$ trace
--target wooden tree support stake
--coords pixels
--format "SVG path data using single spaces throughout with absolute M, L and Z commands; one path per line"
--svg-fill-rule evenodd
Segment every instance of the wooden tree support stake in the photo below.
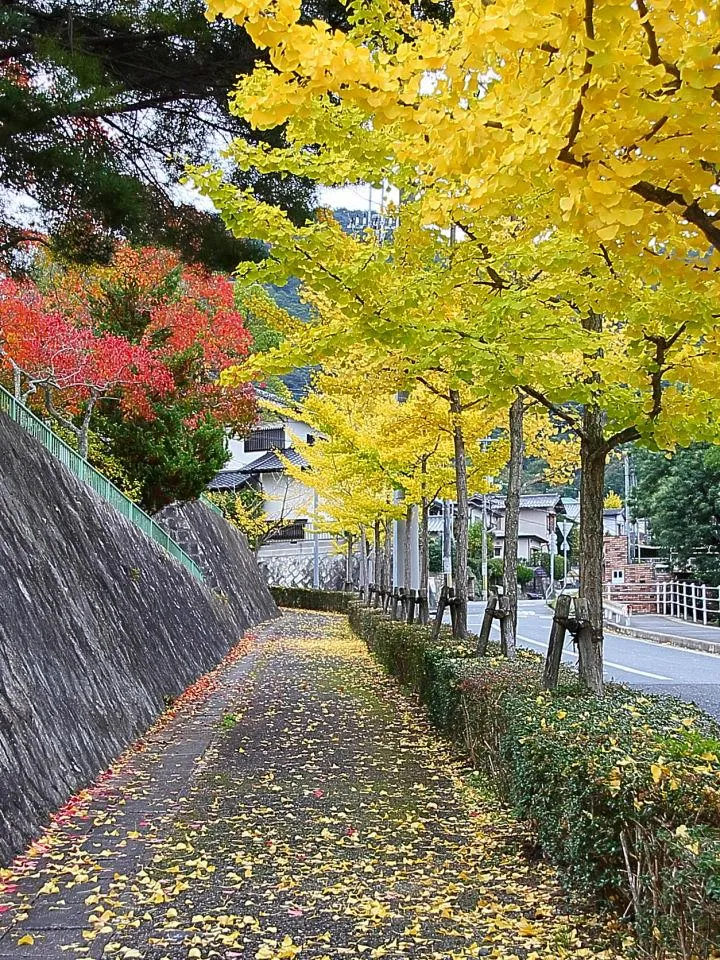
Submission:
M 448 604 L 450 608 L 452 634 L 455 639 L 462 639 L 459 635 L 459 626 L 457 608 L 457 600 L 454 588 L 449 588 L 448 593 Z
M 479 635 L 476 650 L 477 656 L 485 656 L 487 651 L 490 635 L 493 620 L 497 619 L 502 623 L 503 619 L 510 615 L 509 604 L 502 598 L 492 595 L 487 602 Z
M 485 656 L 486 653 L 493 621 L 498 602 L 497 596 L 493 595 L 488 598 L 478 639 L 476 651 L 478 656 Z
M 550 634 L 548 651 L 546 659 L 542 685 L 544 690 L 555 690 L 558 682 L 560 666 L 566 632 L 568 628 L 571 599 L 569 595 L 561 594 L 557 600 L 555 613 Z
M 429 619 L 429 605 L 427 592 L 423 590 L 418 592 L 418 621 L 423 625 L 428 625 Z
M 432 629 L 432 636 L 433 640 L 437 640 L 442 624 L 444 613 L 448 603 L 448 588 L 446 584 L 444 584 L 441 589 L 438 599 L 438 603 Z

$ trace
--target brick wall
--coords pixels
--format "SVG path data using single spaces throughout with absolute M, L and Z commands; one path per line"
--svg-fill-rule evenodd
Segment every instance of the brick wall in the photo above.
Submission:
M 650 564 L 628 563 L 628 536 L 605 536 L 603 546 L 603 576 L 604 594 L 611 601 L 627 605 L 630 613 L 656 613 L 655 586 L 657 579 L 654 566 Z

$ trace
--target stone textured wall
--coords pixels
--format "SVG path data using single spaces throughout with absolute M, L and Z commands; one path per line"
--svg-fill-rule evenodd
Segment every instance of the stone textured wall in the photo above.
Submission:
M 191 505 L 185 511 L 211 575 L 204 585 L 72 475 L 24 431 L 0 413 L 0 864 L 6 862 L 41 830 L 50 813 L 105 768 L 162 713 L 166 697 L 178 695 L 199 676 L 214 667 L 251 624 L 278 614 L 275 606 L 242 539 L 203 505 Z M 220 586 L 225 596 L 213 592 L 212 585 Z
M 154 517 L 183 549 L 203 570 L 208 585 L 229 603 L 239 621 L 247 627 L 278 614 L 267 585 L 267 581 L 248 545 L 246 538 L 238 529 L 201 501 L 175 503 L 165 508 Z
M 273 557 L 264 556 L 259 559 L 259 564 L 270 584 L 274 586 L 313 588 L 313 558 L 285 556 Z M 343 556 L 333 555 L 320 556 L 319 566 L 320 589 L 333 591 L 342 590 L 346 577 L 346 560 Z M 357 582 L 359 563 L 354 560 L 354 575 Z

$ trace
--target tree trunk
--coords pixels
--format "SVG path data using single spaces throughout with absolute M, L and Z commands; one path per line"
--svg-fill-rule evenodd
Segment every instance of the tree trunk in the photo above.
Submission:
M 14 398 L 18 401 L 22 402 L 22 370 L 11 360 L 13 371 Z
M 412 580 L 411 571 L 411 537 L 413 510 L 412 506 L 407 506 L 406 511 L 404 532 L 403 557 L 402 586 L 409 592 Z
M 604 448 L 602 414 L 596 407 L 587 406 L 583 416 L 583 436 L 581 440 L 580 527 L 580 582 L 579 597 L 587 601 L 589 623 L 580 630 L 578 637 L 579 667 L 580 679 L 592 693 L 602 697 L 604 691 L 603 672 L 603 602 L 602 585 L 603 563 L 603 524 L 604 478 L 606 455 Z
M 368 552 L 368 545 L 365 525 L 360 525 L 360 579 L 365 603 L 368 602 L 369 575 Z
M 419 588 L 422 593 L 427 596 L 429 581 L 429 503 L 427 497 L 423 497 L 422 501 L 420 517 L 419 547 L 420 561 L 420 573 Z
M 347 533 L 346 536 L 347 542 L 346 565 L 346 583 L 351 586 L 353 582 L 353 537 L 351 533 Z
M 386 599 L 390 592 L 392 585 L 392 561 L 393 539 L 393 524 L 392 520 L 385 520 L 384 543 L 383 578 L 383 588 Z
M 509 419 L 510 451 L 505 520 L 503 583 L 507 615 L 501 619 L 501 646 L 504 655 L 513 658 L 516 653 L 517 609 L 517 596 L 518 580 L 517 576 L 520 499 L 524 448 L 523 439 L 523 429 L 524 409 L 522 397 L 517 396 L 510 408 Z
M 373 581 L 377 590 L 381 589 L 383 578 L 383 570 L 381 540 L 381 521 L 377 519 L 374 522 L 373 564 Z
M 443 575 L 443 581 L 449 584 L 452 582 L 452 531 L 453 527 L 451 511 L 451 502 L 445 498 L 443 501 L 443 530 L 442 553 Z
M 455 522 L 456 566 L 455 591 L 457 619 L 456 617 L 456 631 L 459 638 L 467 637 L 468 573 L 468 494 L 467 467 L 463 429 L 460 417 L 462 410 L 458 390 L 450 390 L 451 411 L 453 422 L 453 429 L 455 472 L 457 506 Z

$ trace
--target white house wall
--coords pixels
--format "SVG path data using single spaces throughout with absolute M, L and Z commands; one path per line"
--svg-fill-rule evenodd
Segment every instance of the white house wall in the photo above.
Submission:
M 286 446 L 293 446 L 298 443 L 298 439 L 304 443 L 307 441 L 308 436 L 314 435 L 315 431 L 307 424 L 293 419 L 263 421 L 256 429 L 275 429 L 284 428 L 285 432 Z M 244 439 L 228 438 L 228 447 L 231 458 L 222 470 L 236 470 L 241 469 L 259 458 L 263 454 L 257 451 L 246 453 L 244 449 Z
M 313 509 L 313 490 L 282 473 L 263 473 L 261 477 L 261 489 L 266 498 L 265 513 L 271 520 L 282 519 L 289 522 L 295 519 L 309 519 Z

